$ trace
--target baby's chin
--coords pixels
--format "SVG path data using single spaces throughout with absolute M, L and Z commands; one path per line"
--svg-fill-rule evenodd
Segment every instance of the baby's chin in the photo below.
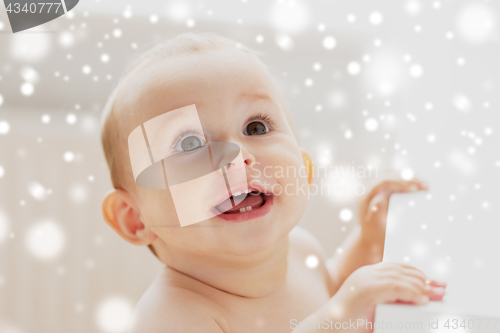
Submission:
M 192 227 L 191 230 L 196 231 L 190 235 L 184 234 L 182 240 L 177 240 L 178 246 L 189 252 L 202 253 L 204 256 L 213 258 L 231 256 L 249 256 L 267 251 L 277 246 L 281 240 L 285 240 L 289 232 L 292 230 L 296 223 L 285 224 L 280 222 L 278 218 L 270 218 L 255 219 L 251 222 L 239 223 L 230 222 L 223 225 L 218 221 L 209 220 L 199 223 L 204 227 Z
M 261 219 L 257 219 L 251 223 L 239 223 L 236 225 L 226 227 L 224 232 L 215 236 L 214 242 L 220 243 L 223 248 L 223 252 L 241 255 L 249 255 L 254 254 L 271 249 L 279 244 L 281 240 L 285 240 L 288 234 L 297 223 L 290 218 L 282 218 L 270 216 Z M 290 221 L 287 223 L 283 222 Z

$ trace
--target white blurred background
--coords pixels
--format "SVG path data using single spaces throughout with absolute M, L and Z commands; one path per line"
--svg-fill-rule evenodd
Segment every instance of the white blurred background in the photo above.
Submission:
M 492 0 L 405 0 L 337 1 L 331 0 L 137 1 L 84 0 L 65 16 L 28 31 L 12 34 L 4 7 L 0 4 L 0 333 L 45 332 L 123 332 L 130 312 L 161 266 L 147 248 L 137 248 L 120 239 L 101 219 L 100 201 L 111 185 L 99 141 L 99 127 L 101 110 L 124 65 L 143 48 L 157 40 L 185 31 L 214 31 L 264 53 L 263 60 L 283 83 L 283 90 L 303 145 L 318 166 L 343 168 L 346 172 L 315 179 L 316 184 L 332 184 L 337 186 L 334 193 L 312 197 L 307 211 L 300 223 L 320 240 L 329 255 L 333 254 L 357 220 L 355 186 L 359 184 L 366 189 L 387 177 L 422 178 L 432 187 L 458 195 L 466 191 L 485 167 L 500 166 L 498 146 L 499 120 L 499 4 Z M 351 171 L 370 167 L 378 171 L 369 177 L 353 176 Z

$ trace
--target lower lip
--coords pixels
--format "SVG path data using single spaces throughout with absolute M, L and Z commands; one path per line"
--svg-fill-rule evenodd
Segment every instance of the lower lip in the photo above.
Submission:
M 242 222 L 261 217 L 267 214 L 271 209 L 273 205 L 273 195 L 267 196 L 263 205 L 250 211 L 243 212 L 230 214 L 225 214 L 223 213 L 216 216 L 216 217 L 227 221 L 234 222 Z

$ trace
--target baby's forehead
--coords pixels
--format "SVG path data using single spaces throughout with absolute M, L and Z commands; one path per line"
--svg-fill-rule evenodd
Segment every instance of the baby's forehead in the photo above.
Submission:
M 118 116 L 127 128 L 128 132 L 140 124 L 163 113 L 189 105 L 195 104 L 199 105 L 209 103 L 221 105 L 234 103 L 239 96 L 255 92 L 261 95 L 267 95 L 278 103 L 279 93 L 265 65 L 254 55 L 238 50 L 221 50 L 186 54 L 175 56 L 170 56 L 156 60 L 148 61 L 138 66 L 125 77 L 120 84 L 115 106 Z

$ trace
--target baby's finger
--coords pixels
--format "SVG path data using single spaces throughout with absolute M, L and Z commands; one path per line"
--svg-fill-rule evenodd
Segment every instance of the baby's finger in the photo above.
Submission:
M 419 278 L 420 277 L 410 275 L 406 275 L 403 279 L 407 281 L 412 284 L 412 285 L 423 293 L 427 293 L 429 290 L 425 284 L 424 281 Z M 432 291 L 432 286 L 431 289 L 430 291 Z
M 408 281 L 403 280 L 396 282 L 390 280 L 387 284 L 380 296 L 381 298 L 378 300 L 382 303 L 391 303 L 399 301 L 416 304 L 424 304 L 428 302 L 430 298 L 427 294 L 418 288 Z
M 447 284 L 446 282 L 442 281 L 438 281 L 430 279 L 427 279 L 426 282 L 426 284 L 437 287 L 441 287 L 446 288 Z
M 410 274 L 418 277 L 424 281 L 424 282 L 431 281 L 435 281 L 433 280 L 427 279 L 424 273 L 419 269 L 415 267 L 408 264 L 403 263 L 399 263 L 388 262 L 384 263 L 384 267 L 388 269 L 395 269 L 405 274 Z
M 428 285 L 426 285 L 425 288 L 425 292 L 429 297 L 430 300 L 435 301 L 443 299 L 443 298 L 445 294 L 445 288 L 441 287 L 435 287 Z
M 414 179 L 408 180 L 401 180 L 399 181 L 401 184 L 403 188 L 401 192 L 422 190 L 426 190 L 429 186 L 427 184 L 415 178 Z
M 416 179 L 407 181 L 401 180 L 386 180 L 375 186 L 362 201 L 361 206 L 367 207 L 372 200 L 377 194 L 381 193 L 385 193 L 386 196 L 390 196 L 392 193 L 405 192 L 411 192 L 416 191 L 420 189 L 427 189 L 427 185 L 424 183 Z
M 400 270 L 402 268 L 402 272 L 408 276 L 419 279 L 419 281 L 425 285 L 426 294 L 428 294 L 430 300 L 435 301 L 440 300 L 444 297 L 446 285 L 446 282 L 441 282 L 427 278 L 424 273 L 420 270 L 410 265 L 404 264 L 396 264 L 396 268 L 398 265 Z
M 400 268 L 404 274 L 414 277 L 420 280 L 424 285 L 427 279 L 427 278 L 424 273 L 420 270 L 412 266 L 408 265 L 409 266 L 404 266 L 400 267 Z
M 425 284 L 425 277 L 422 273 L 418 271 L 405 268 L 402 270 L 398 268 L 391 270 L 385 271 L 384 278 L 389 278 L 395 281 L 405 281 L 411 283 L 412 285 L 423 293 L 428 290 L 434 288 Z

